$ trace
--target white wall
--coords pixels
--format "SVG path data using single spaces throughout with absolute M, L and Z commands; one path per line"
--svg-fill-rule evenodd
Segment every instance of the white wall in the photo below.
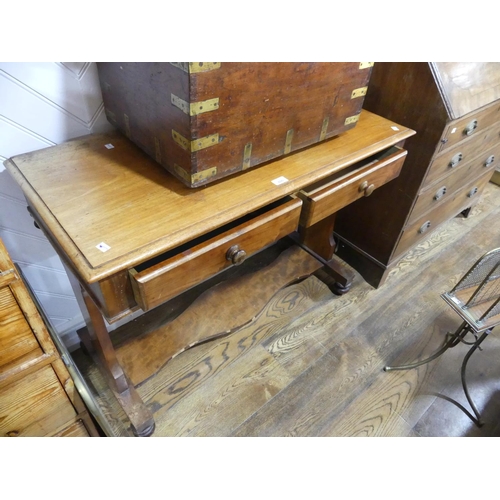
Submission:
M 105 117 L 95 63 L 0 63 L 0 235 L 13 261 L 19 265 L 41 304 L 52 326 L 70 348 L 77 342 L 76 331 L 84 322 L 64 269 L 58 257 L 40 230 L 36 229 L 27 211 L 23 194 L 3 165 L 3 161 L 15 155 L 54 145 L 79 136 L 106 131 L 112 129 Z

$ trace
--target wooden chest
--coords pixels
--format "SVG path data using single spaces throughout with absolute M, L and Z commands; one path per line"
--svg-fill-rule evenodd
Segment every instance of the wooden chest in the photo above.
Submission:
M 407 141 L 407 159 L 399 177 L 394 181 L 380 188 L 371 197 L 355 202 L 337 215 L 336 232 L 340 242 L 336 254 L 350 263 L 374 286 L 382 284 L 391 268 L 410 250 L 430 235 L 432 231 L 451 218 L 463 212 L 466 217 L 500 164 L 500 63 L 402 63 L 377 63 L 372 74 L 370 88 L 365 100 L 365 108 L 418 131 L 416 135 Z
M 196 187 L 247 169 L 334 136 L 354 127 L 359 118 L 374 63 L 191 63 L 97 63 L 106 114 L 109 121 L 148 154 L 189 187 Z

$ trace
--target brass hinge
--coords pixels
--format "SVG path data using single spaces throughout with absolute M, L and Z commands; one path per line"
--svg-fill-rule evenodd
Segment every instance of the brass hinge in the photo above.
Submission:
M 366 96 L 368 87 L 366 86 L 364 87 L 358 88 L 353 90 L 351 94 L 351 99 L 357 98 L 361 97 Z
M 176 173 L 188 183 L 191 185 L 197 184 L 210 178 L 216 176 L 217 172 L 217 167 L 213 167 L 199 172 L 197 172 L 191 175 L 187 172 L 181 167 L 177 164 L 174 163 L 174 169 Z
M 252 143 L 247 143 L 244 148 L 243 163 L 242 169 L 244 170 L 250 167 L 251 157 L 252 147 Z
M 290 153 L 292 146 L 292 142 L 294 133 L 294 129 L 290 129 L 287 131 L 286 138 L 284 152 L 284 154 L 286 154 Z
M 321 130 L 320 135 L 320 141 L 323 141 L 326 137 L 328 127 L 329 123 L 329 117 L 325 117 L 323 121 Z
M 218 144 L 219 140 L 219 133 L 214 134 L 194 140 L 190 140 L 184 137 L 180 134 L 174 130 L 172 130 L 172 136 L 175 142 L 184 149 L 190 152 L 195 152 Z
M 185 113 L 190 116 L 194 116 L 219 109 L 219 98 L 214 98 L 204 101 L 189 103 L 177 96 L 171 93 L 171 103 L 180 109 Z
M 220 62 L 171 62 L 170 64 L 190 74 L 211 71 L 220 68 L 221 64 Z
M 345 119 L 344 125 L 348 125 L 354 123 L 356 123 L 359 119 L 360 114 L 349 117 Z
M 363 69 L 373 67 L 375 63 L 373 62 L 360 62 L 359 67 L 359 69 Z

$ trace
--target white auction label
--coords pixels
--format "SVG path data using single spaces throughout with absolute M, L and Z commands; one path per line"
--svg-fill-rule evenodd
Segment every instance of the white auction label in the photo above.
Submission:
M 287 178 L 283 176 L 282 176 L 272 180 L 272 182 L 273 184 L 278 185 L 285 184 L 283 183 L 289 182 Z
M 108 251 L 111 247 L 105 243 L 103 242 L 102 242 L 97 245 L 96 244 L 96 248 L 103 252 L 104 252 Z
M 104 146 L 108 149 L 112 149 L 115 147 L 111 144 L 107 144 Z

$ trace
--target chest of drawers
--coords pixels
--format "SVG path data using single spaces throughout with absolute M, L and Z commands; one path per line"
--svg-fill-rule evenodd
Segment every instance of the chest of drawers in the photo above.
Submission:
M 374 286 L 380 286 L 394 265 L 412 248 L 428 236 L 439 225 L 462 212 L 466 217 L 500 163 L 500 63 L 381 63 L 375 65 L 365 105 L 370 110 L 416 130 L 417 134 L 406 142 L 408 156 L 399 178 L 376 191 L 370 198 L 360 200 L 338 213 L 335 230 L 339 241 L 337 252 L 340 257 L 350 263 Z
M 33 437 L 50 436 L 79 437 L 98 436 L 97 431 L 65 365 L 59 354 L 25 285 L 0 239 L 0 437 Z

